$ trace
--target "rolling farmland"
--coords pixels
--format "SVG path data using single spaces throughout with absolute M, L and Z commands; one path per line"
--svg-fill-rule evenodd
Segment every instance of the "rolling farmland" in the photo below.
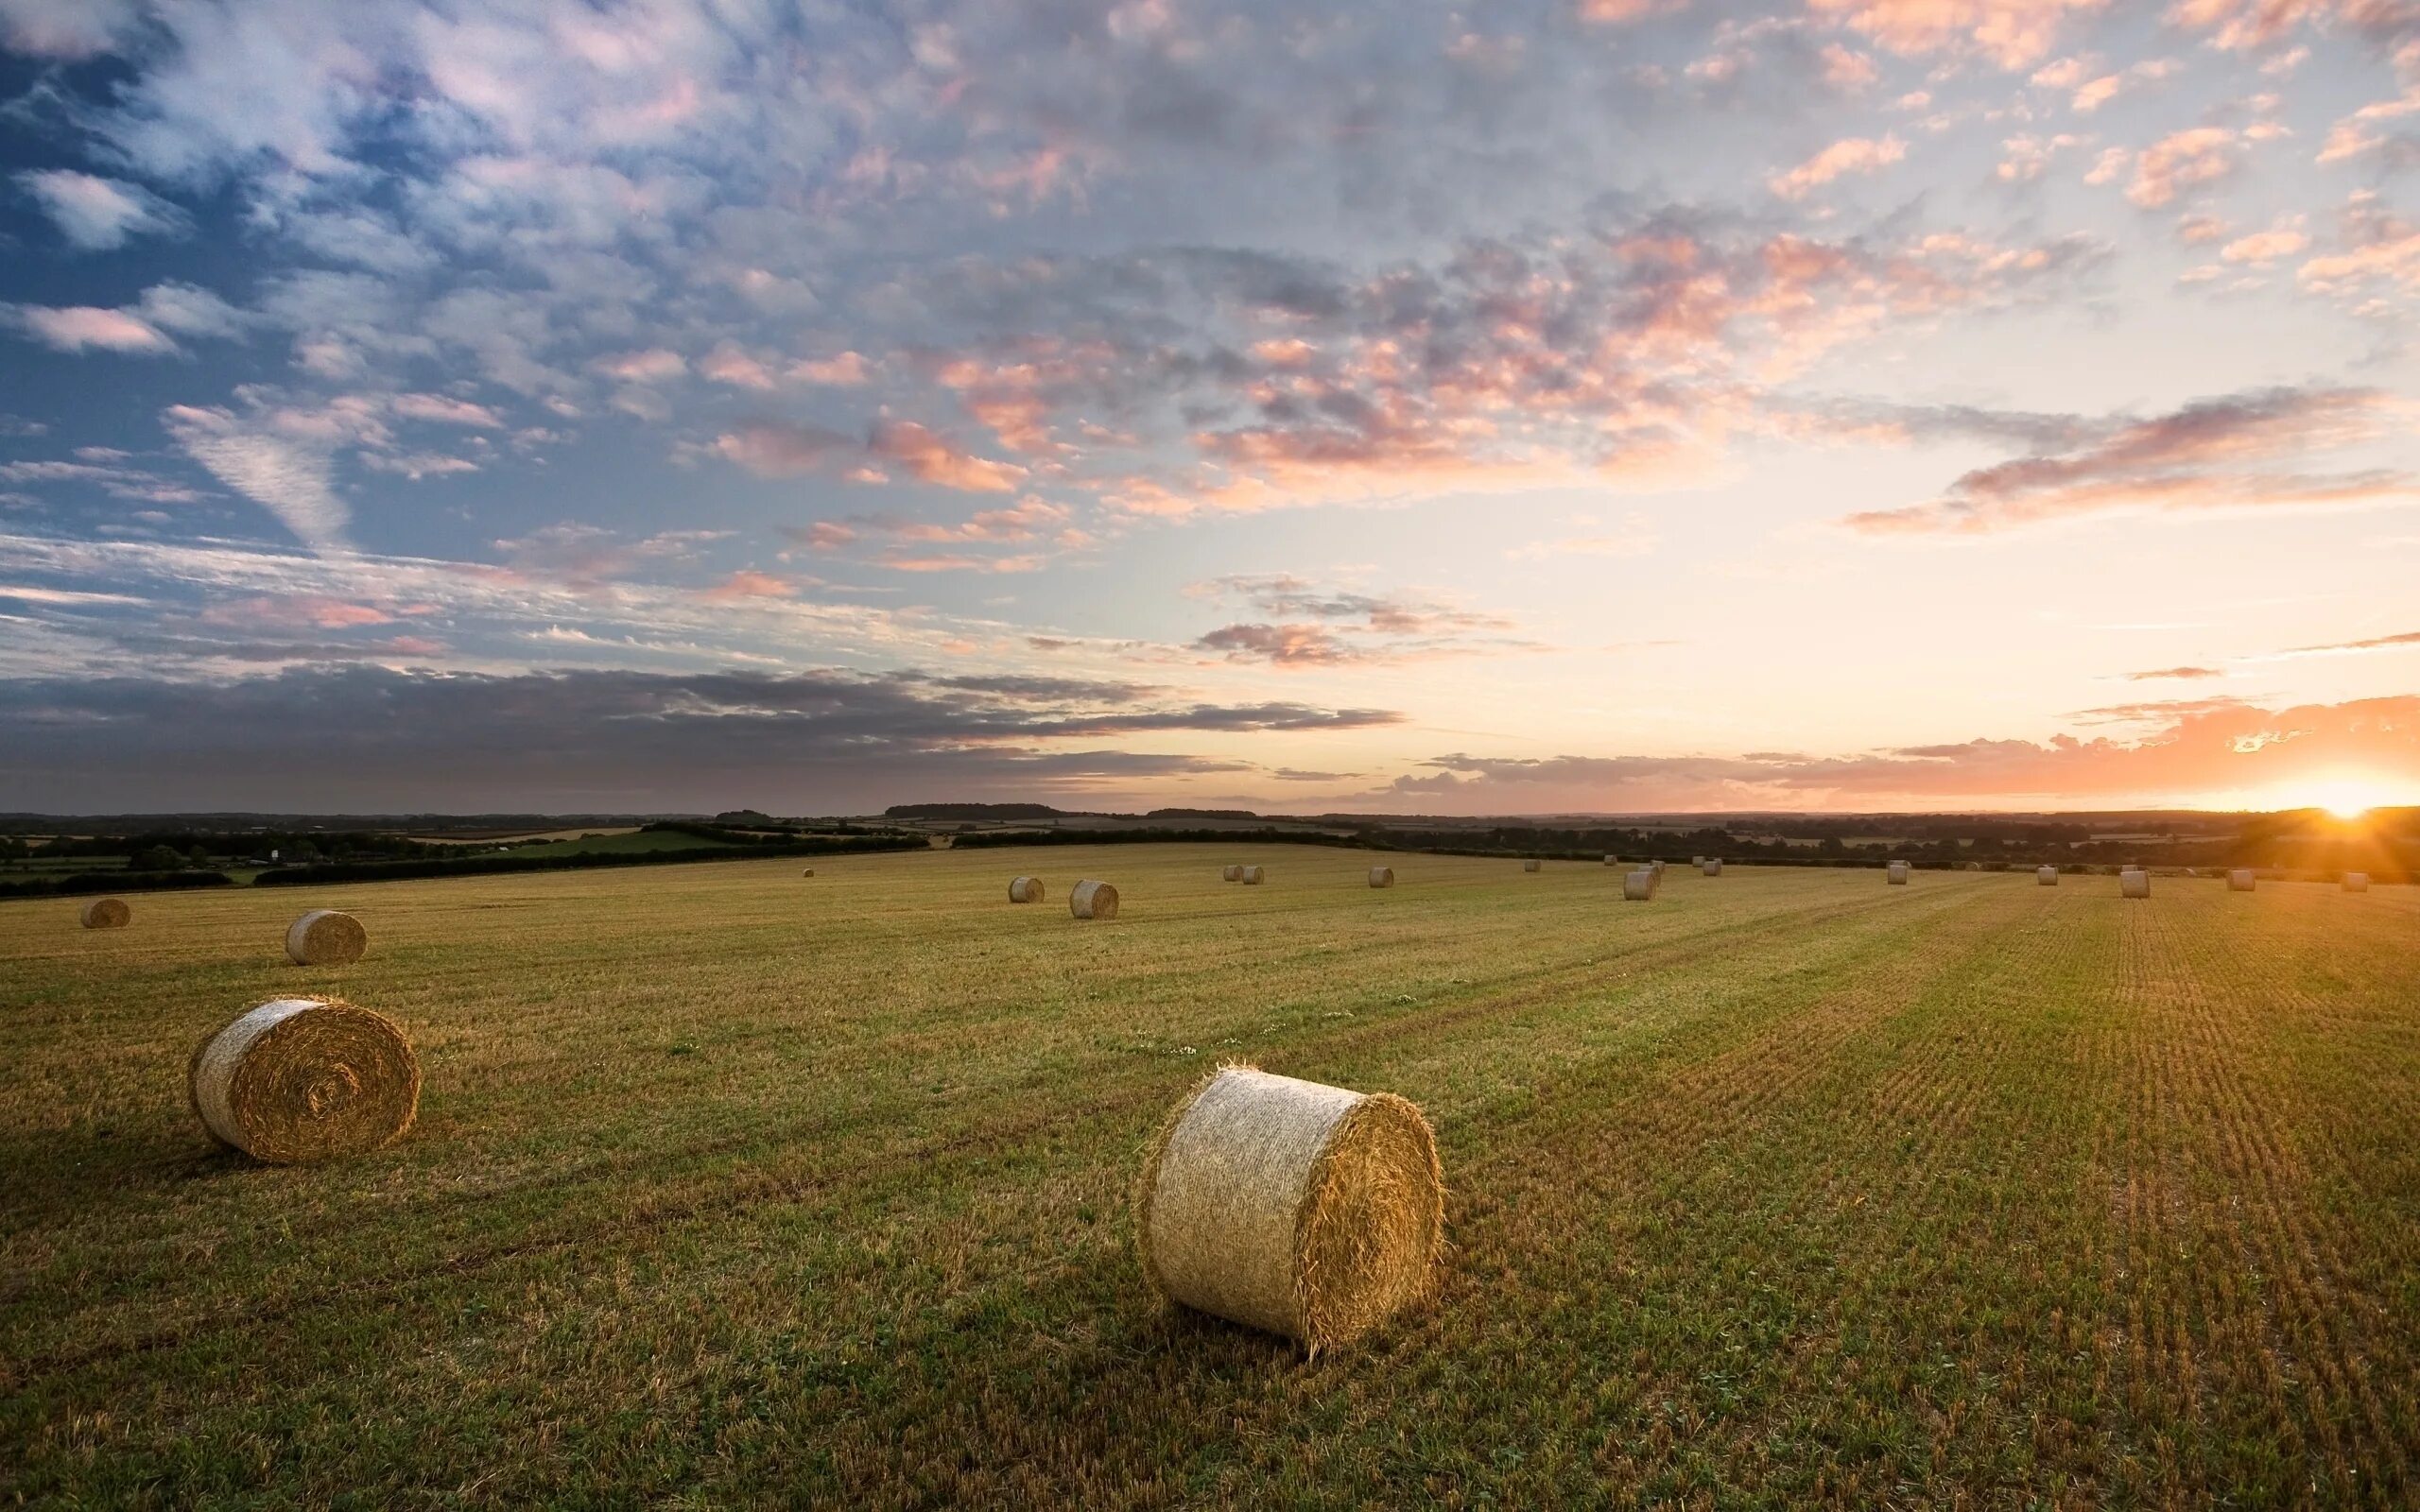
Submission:
M 1375 890 L 1367 852 L 1297 847 L 1121 846 L 819 857 L 812 881 L 791 861 L 134 898 L 130 928 L 83 932 L 66 900 L 0 902 L 0 1497 L 132 1505 L 363 1505 L 1540 1504 L 2408 1505 L 2420 1497 L 2420 890 L 2162 879 L 2150 901 L 2121 902 L 2116 878 L 1921 872 L 1898 888 L 1875 870 L 1673 868 L 1655 902 L 1624 905 L 1618 868 L 1409 855 Z M 1126 1206 L 1137 1153 L 1168 1106 L 1221 1058 L 1413 1099 L 1435 1125 L 1447 1181 L 1447 1265 L 1434 1304 L 1313 1364 L 1285 1342 L 1165 1308 L 1139 1274 Z M 270 1169 L 212 1147 L 183 1103 L 191 1047 L 250 1003 L 302 990 L 342 995 L 407 1027 L 427 1077 L 417 1127 L 392 1149 L 339 1166 Z M 298 911 L 346 908 L 370 929 L 369 955 L 339 970 L 287 966 L 279 942 Z M 1117 884 L 1115 920 L 1076 921 L 1064 902 L 1079 876 Z M 1046 878 L 1046 904 L 1005 902 L 1017 872 Z M 1264 864 L 1264 886 L 1221 885 L 1229 862 Z

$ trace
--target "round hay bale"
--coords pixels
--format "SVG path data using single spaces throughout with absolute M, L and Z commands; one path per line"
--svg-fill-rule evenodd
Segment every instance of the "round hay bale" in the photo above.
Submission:
M 1701 868 L 1705 864 L 1707 857 L 1701 855 L 1693 855 L 1690 859 L 1690 866 Z
M 2227 874 L 2227 885 L 2230 890 L 2248 892 L 2254 891 L 2256 887 L 2256 874 L 2252 868 L 2231 868 Z
M 1301 1341 L 1312 1354 L 1348 1343 L 1430 1293 L 1442 1243 L 1443 1191 L 1433 1134 L 1416 1105 L 1388 1093 L 1368 1094 L 1230 1065 L 1206 1077 L 1169 1113 L 1149 1149 L 1135 1191 L 1136 1230 L 1146 1274 L 1155 1289 L 1175 1303 Z
M 1222 881 L 1232 883 L 1241 882 L 1244 868 L 1239 865 L 1227 865 L 1222 869 Z
M 1722 873 L 1723 863 L 1720 858 L 1710 857 L 1703 860 L 1701 866 L 1702 875 L 1711 878 L 1720 877 Z
M 1031 903 L 1045 902 L 1046 892 L 1045 885 L 1039 877 L 1022 875 L 1012 879 L 1009 888 L 1009 900 L 1013 903 Z
M 353 916 L 337 910 L 316 909 L 300 916 L 290 926 L 285 938 L 285 951 L 293 964 L 303 966 L 351 965 L 360 959 L 366 949 L 366 930 Z
M 217 1140 L 268 1163 L 300 1163 L 369 1153 L 391 1143 L 411 1127 L 423 1079 L 416 1055 L 400 1027 L 380 1014 L 331 999 L 293 997 L 254 1006 L 201 1042 L 188 1069 L 191 1102 L 206 1129 Z
M 1388 888 L 1395 885 L 1395 874 L 1391 867 L 1374 867 L 1369 869 L 1368 885 L 1374 888 Z
M 1602 856 L 1602 865 L 1609 868 L 1620 865 L 1619 859 L 1616 855 L 1609 853 Z
M 810 867 L 803 869 L 801 876 L 805 879 L 812 879 L 815 875 L 815 868 Z
M 1119 902 L 1117 889 L 1108 883 L 1092 880 L 1082 880 L 1076 884 L 1069 896 L 1071 915 L 1078 919 L 1112 919 L 1116 917 Z
M 1655 875 L 1648 869 L 1638 869 L 1626 872 L 1623 883 L 1623 897 L 1625 901 L 1651 901 L 1655 895 L 1657 885 Z
M 1535 873 L 1542 871 L 1542 861 L 1538 859 L 1525 859 L 1523 863 L 1523 870 L 1528 873 Z
M 1259 864 L 1240 868 L 1239 881 L 1245 885 L 1261 885 L 1264 880 L 1264 869 Z
M 2137 868 L 2129 868 L 2119 874 L 2121 897 L 2128 899 L 2148 899 L 2151 895 L 2151 877 L 2147 871 Z
M 2056 886 L 2059 881 L 2059 872 L 2054 866 L 2044 865 L 2037 868 L 2036 874 L 2038 885 Z
M 1888 885 L 1909 885 L 1911 869 L 1910 864 L 1902 860 L 1894 860 L 1888 863 L 1886 868 L 1886 879 Z
M 2342 874 L 2341 884 L 2342 891 L 2351 892 L 2365 892 L 2369 889 L 2370 878 L 2366 872 L 2349 871 Z
M 130 908 L 124 901 L 112 897 L 92 900 L 83 904 L 79 912 L 80 925 L 86 929 L 110 929 L 126 927 L 130 921 Z

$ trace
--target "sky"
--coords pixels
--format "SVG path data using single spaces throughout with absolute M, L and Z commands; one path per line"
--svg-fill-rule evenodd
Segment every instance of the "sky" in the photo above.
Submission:
M 0 810 L 858 813 L 920 799 L 1428 814 L 2283 806 L 2420 799 L 2420 0 L 1808 0 L 1762 8 L 1708 1 L 930 0 L 898 5 L 688 0 L 0 0 Z

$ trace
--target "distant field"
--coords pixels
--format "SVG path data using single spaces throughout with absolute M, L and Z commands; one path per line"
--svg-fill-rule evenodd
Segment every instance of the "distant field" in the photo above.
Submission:
M 458 831 L 408 836 L 419 843 L 443 845 L 490 845 L 528 840 L 577 841 L 586 835 L 617 836 L 636 833 L 636 826 L 575 829 L 542 831 L 495 831 L 482 832 Z
M 1304 847 L 1115 846 L 836 857 L 651 868 L 134 898 L 130 929 L 81 932 L 73 901 L 0 902 L 0 1498 L 94 1505 L 1106 1505 L 2412 1506 L 2420 1486 L 2420 890 L 2187 882 L 2125 904 L 2113 879 L 1925 871 L 1902 888 L 1865 869 L 1675 870 L 1657 902 L 1622 904 L 1614 868 L 1402 855 L 1392 892 L 1361 885 L 1368 855 Z M 1313 1366 L 1277 1341 L 1159 1307 L 1135 1263 L 1125 1201 L 1137 1149 L 1168 1105 L 1219 1057 L 1416 1099 L 1437 1125 L 1449 1185 L 1450 1266 L 1437 1305 Z M 211 1150 L 184 1107 L 183 1066 L 195 1040 L 252 1001 L 304 989 L 343 993 L 408 1025 L 428 1073 L 420 1125 L 394 1150 L 338 1168 L 268 1170 Z M 277 944 L 294 912 L 326 904 L 359 914 L 372 953 L 343 971 L 284 967 Z M 1063 899 L 1080 875 L 1117 882 L 1122 917 L 1079 924 Z M 1048 878 L 1046 905 L 1004 902 L 1016 871 Z M 1225 860 L 1264 862 L 1266 887 L 1220 885 Z

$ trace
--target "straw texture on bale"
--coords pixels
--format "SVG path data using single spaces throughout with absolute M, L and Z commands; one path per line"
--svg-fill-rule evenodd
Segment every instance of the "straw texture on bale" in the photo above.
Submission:
M 1240 883 L 1247 885 L 1260 885 L 1264 881 L 1264 869 L 1259 864 L 1241 868 Z
M 1081 919 L 1111 919 L 1116 917 L 1118 906 L 1118 893 L 1114 885 L 1100 881 L 1083 880 L 1079 882 L 1069 895 L 1070 909 L 1073 917 Z
M 2046 886 L 2056 886 L 2059 881 L 2059 872 L 2055 867 L 2046 865 L 2038 868 L 2036 873 L 2038 885 Z
M 1027 875 L 1022 875 L 1012 879 L 1009 888 L 1009 900 L 1013 903 L 1032 903 L 1044 902 L 1047 893 L 1042 878 Z
M 1910 864 L 1904 861 L 1890 861 L 1886 868 L 1886 877 L 1888 885 L 1905 885 L 1909 884 L 1911 869 Z
M 1651 870 L 1639 869 L 1626 872 L 1623 883 L 1623 896 L 1626 901 L 1651 901 L 1655 895 L 1657 884 L 1655 876 Z
M 337 910 L 319 909 L 306 912 L 291 923 L 285 940 L 285 951 L 293 964 L 303 966 L 349 965 L 359 960 L 366 950 L 366 930 L 353 916 Z
M 1370 1094 L 1229 1065 L 1210 1074 L 1172 1110 L 1150 1144 L 1134 1194 L 1136 1228 L 1145 1271 L 1154 1288 L 1175 1303 L 1297 1340 L 1314 1353 L 1348 1343 L 1431 1292 L 1442 1241 L 1443 1193 L 1433 1134 L 1417 1106 L 1388 1093 Z
M 1542 861 L 1537 859 L 1528 859 L 1523 862 L 1523 868 L 1525 872 L 1534 873 L 1542 870 Z
M 1392 868 L 1383 867 L 1374 867 L 1369 869 L 1368 880 L 1369 885 L 1374 888 L 1382 888 L 1394 886 L 1395 877 Z
M 1720 858 L 1706 858 L 1701 865 L 1702 874 L 1707 877 L 1719 877 L 1722 874 L 1723 863 Z
M 211 1136 L 265 1162 L 300 1163 L 369 1153 L 400 1138 L 414 1122 L 422 1080 L 417 1056 L 400 1028 L 380 1014 L 327 998 L 274 1000 L 252 1008 L 201 1042 L 188 1071 L 192 1105 Z
M 2250 892 L 2256 889 L 2256 873 L 2250 868 L 2233 868 L 2227 872 L 2227 884 L 2230 890 Z
M 125 928 L 130 921 L 130 908 L 124 901 L 114 898 L 101 898 L 90 901 L 83 905 L 79 914 L 81 927 L 88 929 Z
M 2149 872 L 2138 869 L 2129 869 L 2121 872 L 2119 877 L 2121 897 L 2131 899 L 2148 899 L 2151 895 L 2151 880 Z
M 1244 868 L 1239 865 L 1227 865 L 1222 869 L 1222 880 L 1231 883 L 1241 881 Z
M 2365 892 L 2369 889 L 2370 878 L 2366 872 L 2349 871 L 2343 874 L 2342 880 L 2342 889 L 2350 892 Z

